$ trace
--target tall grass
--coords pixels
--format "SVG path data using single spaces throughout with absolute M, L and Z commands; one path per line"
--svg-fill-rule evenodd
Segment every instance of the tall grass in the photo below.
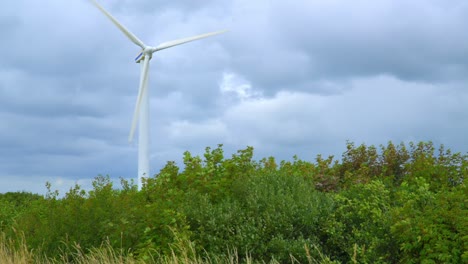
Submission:
M 226 263 L 233 264 L 244 263 L 248 264 L 259 263 L 266 263 L 254 261 L 247 253 L 242 259 L 236 250 L 229 251 L 225 256 L 219 256 L 209 257 L 207 253 L 199 254 L 190 242 L 177 243 L 169 255 L 163 255 L 155 254 L 144 260 L 140 260 L 133 257 L 130 253 L 115 249 L 108 243 L 104 243 L 100 247 L 91 249 L 86 252 L 77 244 L 73 245 L 69 250 L 54 258 L 44 256 L 40 251 L 30 250 L 27 246 L 23 235 L 16 239 L 7 238 L 4 234 L 0 234 L 0 264 L 29 264 L 33 263 L 44 264 L 66 263 L 87 264 L 129 264 L 150 263 L 173 264 L 209 264 Z M 311 249 L 307 246 L 304 246 L 304 252 L 307 256 L 309 264 L 328 263 L 336 263 L 325 257 L 319 253 L 322 258 L 318 260 L 311 258 L 310 250 L 318 250 L 315 246 Z M 301 263 L 295 259 L 294 256 L 290 256 L 290 264 Z M 281 264 L 275 260 L 271 260 L 268 264 Z
M 0 234 L 0 263 L 5 264 L 15 264 L 20 263 L 18 264 L 29 263 L 45 263 L 46 258 L 44 258 L 37 253 L 32 250 L 28 249 L 24 239 L 22 236 L 17 239 L 6 238 L 5 234 Z

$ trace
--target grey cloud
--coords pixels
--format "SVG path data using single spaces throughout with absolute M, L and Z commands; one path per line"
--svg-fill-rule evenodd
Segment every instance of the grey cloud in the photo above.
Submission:
M 264 98 L 242 101 L 226 108 L 219 118 L 203 123 L 184 123 L 183 127 L 187 134 L 192 136 L 191 142 L 205 142 L 205 145 L 215 145 L 217 140 L 224 138 L 230 148 L 239 148 L 249 144 L 256 147 L 261 156 L 270 155 L 288 159 L 295 154 L 312 159 L 318 153 L 338 155 L 342 153 L 346 141 L 350 140 L 357 143 L 376 144 L 385 144 L 389 139 L 395 142 L 422 141 L 432 140 L 437 144 L 443 143 L 455 151 L 466 151 L 467 141 L 460 132 L 468 129 L 468 115 L 464 109 L 464 105 L 468 100 L 468 92 L 460 89 L 459 84 L 451 83 L 440 87 L 428 84 L 402 81 L 388 76 L 378 76 L 380 77 L 356 79 L 349 84 L 351 88 L 338 95 L 319 95 L 301 92 L 281 92 L 270 98 Z M 213 127 L 219 128 L 217 137 L 209 137 Z M 205 137 L 195 131 L 206 131 Z
M 464 79 L 467 73 L 468 59 L 467 46 L 463 45 L 468 39 L 468 35 L 464 29 L 468 5 L 462 1 L 456 1 L 444 4 L 439 1 L 362 1 L 355 3 L 344 1 L 338 1 L 325 3 L 321 2 L 310 2 L 301 8 L 294 6 L 288 8 L 281 2 L 275 10 L 282 13 L 279 20 L 275 21 L 283 37 L 291 40 L 295 48 L 306 51 L 310 56 L 312 61 L 320 62 L 319 74 L 326 77 L 372 76 L 378 74 L 390 74 L 406 80 L 445 80 L 455 78 Z M 307 26 L 307 31 L 303 30 L 303 26 Z
M 0 72 L 0 88 L 0 110 L 7 112 L 26 115 L 41 116 L 50 118 L 54 118 L 66 116 L 77 116 L 102 117 L 109 113 L 109 109 L 99 104 L 102 102 L 102 93 L 94 92 L 89 89 L 81 89 L 78 81 L 74 84 L 67 81 L 55 80 L 51 78 L 36 76 L 32 76 L 26 73 L 15 71 Z
M 465 44 L 468 40 L 468 35 L 465 29 L 468 4 L 464 1 L 443 2 L 439 1 L 360 1 L 356 2 L 342 1 L 261 1 L 266 12 L 254 12 L 242 14 L 242 20 L 234 23 L 235 30 L 226 44 L 233 52 L 233 70 L 247 77 L 256 86 L 271 96 L 283 88 L 323 93 L 311 83 L 332 79 L 345 81 L 350 78 L 388 74 L 404 80 L 431 82 L 444 82 L 448 80 L 465 80 L 468 72 L 468 49 Z
M 11 118 L 12 121 L 8 127 L 0 125 L 1 144 L 0 154 L 4 162 L 0 167 L 2 173 L 13 173 L 27 174 L 28 172 L 40 175 L 58 175 L 75 178 L 84 176 L 93 177 L 100 173 L 105 174 L 110 173 L 116 176 L 124 176 L 130 173 L 129 169 L 135 162 L 133 158 L 136 153 L 126 142 L 124 135 L 122 140 L 115 138 L 115 132 L 110 126 L 105 126 L 98 130 L 99 126 L 90 122 L 76 120 L 37 119 L 15 120 Z M 118 163 L 123 166 L 113 166 Z M 3 120 L 7 119 L 2 115 Z
M 157 12 L 160 13 L 166 12 L 168 10 L 174 10 L 186 12 L 195 12 L 201 9 L 218 9 L 229 4 L 229 1 L 201 0 L 185 1 L 181 1 L 159 0 L 155 1 L 147 0 L 127 0 L 123 1 L 120 1 L 114 4 L 113 8 L 119 12 L 126 12 L 151 13 Z

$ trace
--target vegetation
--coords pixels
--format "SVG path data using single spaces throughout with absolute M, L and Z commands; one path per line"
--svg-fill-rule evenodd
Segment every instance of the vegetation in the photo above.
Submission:
M 203 157 L 184 153 L 184 165 L 181 169 L 171 161 L 154 177 L 147 179 L 141 192 L 133 182 L 121 180 L 121 186 L 115 187 L 107 176 L 95 177 L 92 190 L 87 192 L 77 185 L 70 189 L 61 199 L 48 183 L 48 193 L 44 196 L 27 193 L 8 193 L 0 195 L 0 263 L 43 263 L 64 262 L 87 263 L 137 263 L 144 262 L 167 263 L 448 263 L 468 263 L 468 220 L 466 180 L 468 173 L 468 156 L 446 150 L 442 145 L 437 151 L 432 143 L 426 142 L 394 145 L 391 141 L 385 146 L 376 147 L 349 143 L 341 159 L 317 157 L 313 163 L 295 157 L 292 161 L 277 161 L 272 157 L 257 161 L 253 160 L 253 148 L 249 147 L 226 159 L 221 145 L 214 149 L 207 148 Z

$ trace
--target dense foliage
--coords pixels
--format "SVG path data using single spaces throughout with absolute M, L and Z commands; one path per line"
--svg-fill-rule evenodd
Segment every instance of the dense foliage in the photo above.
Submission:
M 249 147 L 238 152 L 230 158 L 226 158 L 221 145 L 214 149 L 207 148 L 203 158 L 184 152 L 184 165 L 182 169 L 170 161 L 158 174 L 146 181 L 140 192 L 132 182 L 121 180 L 121 186 L 116 189 L 108 177 L 98 176 L 93 183 L 93 190 L 86 192 L 78 185 L 72 188 L 61 198 L 47 185 L 49 192 L 44 197 L 27 193 L 9 193 L 0 195 L 0 232 L 10 238 L 25 237 L 28 246 L 51 257 L 58 256 L 71 260 L 78 257 L 72 253 L 77 247 L 86 252 L 107 243 L 114 249 L 140 260 L 148 260 L 157 255 L 182 254 L 180 248 L 193 247 L 210 259 L 224 256 L 230 252 L 238 252 L 241 259 L 247 257 L 259 261 L 289 262 L 292 256 L 301 263 L 307 262 L 396 263 L 468 263 L 468 205 L 465 181 L 468 174 L 468 157 L 440 147 L 437 151 L 432 143 L 426 142 L 395 145 L 391 143 L 378 147 L 349 143 L 341 159 L 317 157 L 313 163 L 295 158 L 291 161 L 278 162 L 272 157 L 257 161 L 253 160 L 253 148 Z

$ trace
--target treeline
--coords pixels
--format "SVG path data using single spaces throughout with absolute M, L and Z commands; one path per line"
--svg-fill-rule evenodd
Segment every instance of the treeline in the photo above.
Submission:
M 290 262 L 292 257 L 301 263 L 327 262 L 356 263 L 468 263 L 468 220 L 466 178 L 468 174 L 468 156 L 435 146 L 429 142 L 396 145 L 391 143 L 378 147 L 348 143 L 341 159 L 318 157 L 312 163 L 295 157 L 292 161 L 277 161 L 272 157 L 257 161 L 253 160 L 253 148 L 249 147 L 227 158 L 220 144 L 216 149 L 207 148 L 202 158 L 184 152 L 184 165 L 181 169 L 173 162 L 169 162 L 158 174 L 146 181 L 141 191 L 131 182 L 121 180 L 121 186 L 115 187 L 108 177 L 100 176 L 94 179 L 92 191 L 84 191 L 77 185 L 69 190 L 61 199 L 48 183 L 48 193 L 44 196 L 27 193 L 9 193 L 0 195 L 0 231 L 5 239 L 24 237 L 29 248 L 53 258 L 59 256 L 73 262 L 76 247 L 88 251 L 106 244 L 117 251 L 141 260 L 153 259 L 155 255 L 181 254 L 181 248 L 194 247 L 203 258 L 213 259 L 237 252 L 240 260 L 269 261 L 274 259 L 281 263 Z

